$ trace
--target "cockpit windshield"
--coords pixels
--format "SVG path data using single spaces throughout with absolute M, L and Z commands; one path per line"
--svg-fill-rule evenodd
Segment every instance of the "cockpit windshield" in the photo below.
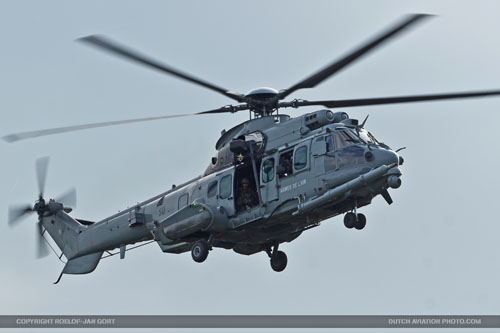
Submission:
M 379 145 L 379 143 L 373 135 L 369 132 L 362 128 L 360 129 L 359 130 L 359 137 L 366 143 L 372 143 L 376 145 Z
M 336 137 L 338 148 L 340 148 L 352 144 L 371 144 L 380 145 L 380 144 L 371 133 L 362 128 L 357 131 L 352 128 L 345 128 L 337 128 L 336 133 Z

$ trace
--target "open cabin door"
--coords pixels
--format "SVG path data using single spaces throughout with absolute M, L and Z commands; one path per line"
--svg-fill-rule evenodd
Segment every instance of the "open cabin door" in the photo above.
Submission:
M 276 164 L 278 153 L 267 157 L 262 160 L 261 169 L 261 175 L 260 180 L 261 188 L 262 204 L 267 203 L 278 199 L 277 175 L 276 174 Z

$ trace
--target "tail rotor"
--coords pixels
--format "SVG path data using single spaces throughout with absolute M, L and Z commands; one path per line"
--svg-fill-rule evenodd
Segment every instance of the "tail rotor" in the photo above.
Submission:
M 47 205 L 43 196 L 44 192 L 48 170 L 49 157 L 43 157 L 36 160 L 36 171 L 39 194 L 38 199 L 33 206 L 28 204 L 22 205 L 17 205 L 9 206 L 8 217 L 8 224 L 11 228 L 17 225 L 29 215 L 36 212 L 38 215 L 38 219 L 36 231 L 37 235 L 37 245 L 36 258 L 42 258 L 49 254 L 49 250 L 46 241 L 43 236 L 45 229 L 41 221 L 45 212 L 55 213 L 54 208 L 60 207 L 66 212 L 70 212 L 76 205 L 76 190 L 73 188 L 63 194 L 56 200 L 50 200 Z M 59 205 L 52 205 L 53 201 L 59 203 Z

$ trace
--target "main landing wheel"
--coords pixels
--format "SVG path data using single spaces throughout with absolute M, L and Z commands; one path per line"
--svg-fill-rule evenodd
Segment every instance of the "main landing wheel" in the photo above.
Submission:
M 356 224 L 355 222 L 354 227 L 358 230 L 362 230 L 366 225 L 366 218 L 364 214 L 358 214 L 357 217 Z
M 285 253 L 281 251 L 278 251 L 272 255 L 270 261 L 271 266 L 274 271 L 279 272 L 283 271 L 286 267 L 287 263 L 287 257 Z
M 345 227 L 350 229 L 354 227 L 357 221 L 356 215 L 352 212 L 349 212 L 345 214 L 344 219 L 344 223 Z
M 200 263 L 206 260 L 209 250 L 209 246 L 207 242 L 203 239 L 204 240 L 200 240 L 193 244 L 191 251 L 191 254 L 194 261 Z

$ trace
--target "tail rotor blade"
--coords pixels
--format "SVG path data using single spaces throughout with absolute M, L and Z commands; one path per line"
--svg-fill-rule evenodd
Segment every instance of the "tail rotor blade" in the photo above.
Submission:
M 44 197 L 43 196 L 47 174 L 48 169 L 49 157 L 44 157 L 37 159 L 36 164 L 37 182 L 38 180 L 39 194 L 40 198 Z
M 33 211 L 32 207 L 28 205 L 24 205 L 20 206 L 11 206 L 9 207 L 8 216 L 8 225 L 12 227 L 22 220 L 22 218 L 23 218 Z
M 41 222 L 37 222 L 37 251 L 36 255 L 38 259 L 42 258 L 48 255 L 49 254 L 49 250 L 47 246 L 46 242 L 43 236 L 43 232 L 44 230 L 43 226 Z
M 56 200 L 56 202 L 62 203 L 64 207 L 70 207 L 74 209 L 76 208 L 76 190 L 77 189 L 73 188 L 60 195 Z

